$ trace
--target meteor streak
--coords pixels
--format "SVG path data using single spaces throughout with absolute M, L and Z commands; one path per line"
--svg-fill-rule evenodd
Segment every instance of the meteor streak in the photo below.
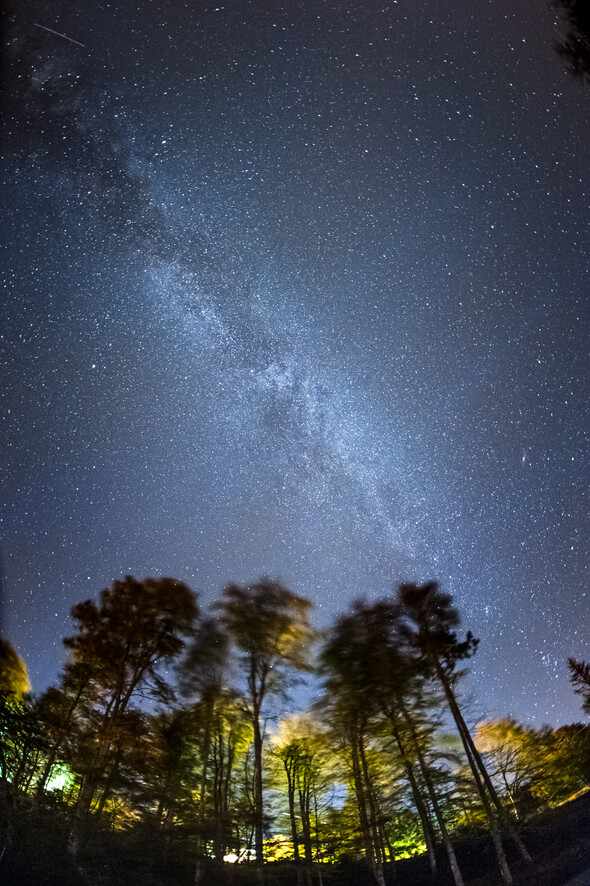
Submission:
M 85 45 L 78 41 L 62 33 L 56 31 L 52 29 L 41 25 L 37 23 L 33 23 L 35 27 L 39 28 L 50 33 L 61 37 L 72 43 L 73 43 L 81 47 L 85 48 Z

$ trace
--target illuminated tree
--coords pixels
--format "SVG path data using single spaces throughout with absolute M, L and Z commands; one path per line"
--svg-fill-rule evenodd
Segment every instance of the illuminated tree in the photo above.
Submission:
M 320 813 L 325 811 L 325 798 L 333 784 L 334 772 L 334 757 L 331 751 L 325 729 L 320 729 L 319 724 L 312 716 L 299 714 L 281 720 L 277 734 L 272 739 L 272 759 L 277 762 L 273 772 L 275 785 L 283 788 L 286 781 L 287 798 L 294 862 L 299 864 L 302 853 L 305 864 L 306 883 L 311 883 L 311 865 L 314 858 L 322 858 L 322 838 L 320 832 Z M 300 868 L 296 873 L 300 881 Z
M 264 827 L 262 761 L 262 708 L 267 696 L 285 692 L 289 669 L 309 670 L 310 650 L 313 634 L 309 621 L 310 601 L 293 593 L 276 581 L 262 579 L 258 583 L 247 586 L 230 585 L 225 588 L 218 606 L 221 621 L 237 652 L 246 684 L 246 702 L 254 733 L 254 792 L 255 848 L 257 863 L 263 862 L 263 837 Z
M 23 660 L 16 652 L 9 641 L 0 638 L 0 704 L 4 703 L 8 696 L 21 697 L 25 694 L 30 691 L 31 687 L 26 666 Z
M 476 747 L 485 758 L 490 776 L 499 785 L 499 789 L 508 799 L 514 811 L 515 817 L 519 817 L 518 799 L 532 780 L 539 777 L 539 762 L 534 752 L 538 745 L 538 734 L 531 728 L 520 725 L 514 718 L 504 718 L 484 722 L 478 725 L 475 736 Z
M 39 748 L 40 738 L 27 694 L 31 690 L 26 665 L 8 641 L 0 638 L 0 838 L 1 842 L 0 859 L 12 841 L 12 807 L 28 760 L 32 752 Z
M 79 749 L 79 768 L 84 778 L 77 802 L 75 820 L 70 834 L 69 851 L 75 856 L 80 848 L 84 820 L 94 798 L 101 779 L 116 760 L 119 737 L 132 702 L 139 698 L 151 698 L 169 702 L 172 697 L 170 686 L 162 672 L 162 665 L 174 660 L 185 647 L 185 638 L 193 633 L 198 612 L 194 593 L 184 584 L 168 578 L 150 579 L 140 582 L 129 576 L 101 592 L 99 604 L 89 600 L 72 608 L 72 615 L 77 624 L 77 633 L 64 640 L 74 662 L 89 671 L 88 686 L 92 696 L 92 708 L 87 714 Z

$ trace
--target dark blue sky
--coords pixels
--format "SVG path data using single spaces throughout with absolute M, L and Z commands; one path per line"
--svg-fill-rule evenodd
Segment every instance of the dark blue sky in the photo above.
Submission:
M 552 45 L 563 29 L 547 3 L 534 0 L 279 2 L 73 4 L 20 2 L 6 29 L 4 146 L 6 273 L 2 310 L 3 416 L 3 631 L 27 661 L 36 690 L 55 680 L 64 657 L 60 639 L 71 631 L 68 609 L 123 575 L 168 575 L 185 580 L 211 603 L 228 581 L 246 582 L 270 574 L 314 601 L 316 623 L 325 626 L 357 596 L 384 596 L 400 581 L 440 580 L 481 642 L 472 669 L 473 715 L 507 713 L 535 723 L 580 720 L 580 703 L 567 682 L 566 658 L 588 656 L 588 401 L 587 193 L 588 91 L 569 76 Z

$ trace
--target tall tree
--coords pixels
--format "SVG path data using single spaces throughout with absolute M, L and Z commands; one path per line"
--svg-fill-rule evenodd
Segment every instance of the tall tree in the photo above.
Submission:
M 255 584 L 243 586 L 232 584 L 227 586 L 218 605 L 222 622 L 237 651 L 246 683 L 246 702 L 254 733 L 254 801 L 256 861 L 259 865 L 263 862 L 264 842 L 263 780 L 262 775 L 262 709 L 267 696 L 285 691 L 289 669 L 309 670 L 310 651 L 313 635 L 309 622 L 310 601 L 293 593 L 277 581 L 262 579 Z
M 199 738 L 201 766 L 199 790 L 199 803 L 195 881 L 196 886 L 201 882 L 205 874 L 204 842 L 207 790 L 207 779 L 213 739 L 214 727 L 219 718 L 219 705 L 223 706 L 227 699 L 224 685 L 228 656 L 228 638 L 216 618 L 202 619 L 195 637 L 179 670 L 183 695 L 194 699 L 193 711 L 196 715 L 200 726 Z
M 272 739 L 272 757 L 275 761 L 273 772 L 276 786 L 284 789 L 286 781 L 288 810 L 294 859 L 296 866 L 298 884 L 302 880 L 300 863 L 302 855 L 305 862 L 305 880 L 310 885 L 312 880 L 311 864 L 314 857 L 319 860 L 322 856 L 319 812 L 325 809 L 325 797 L 333 785 L 334 771 L 334 756 L 330 753 L 327 732 L 319 726 L 319 722 L 309 714 L 297 714 L 280 720 L 278 730 Z
M 514 830 L 495 789 L 461 711 L 455 692 L 455 686 L 460 675 L 456 669 L 457 663 L 473 655 L 479 642 L 468 631 L 465 640 L 459 642 L 455 629 L 460 625 L 460 618 L 450 595 L 440 592 L 436 582 L 430 582 L 422 586 L 411 584 L 401 584 L 398 591 L 399 604 L 406 621 L 407 637 L 423 664 L 440 683 L 461 739 L 473 776 L 485 810 L 502 877 L 507 884 L 513 884 L 513 878 L 508 866 L 500 834 L 499 822 L 503 823 L 512 835 L 523 857 L 530 862 L 531 858 L 519 837 Z
M 74 607 L 71 612 L 78 628 L 74 635 L 64 640 L 74 662 L 87 668 L 90 674 L 88 683 L 93 695 L 93 708 L 87 722 L 83 769 L 83 784 L 77 802 L 75 820 L 70 834 L 69 851 L 75 856 L 80 848 L 84 821 L 100 781 L 116 753 L 118 736 L 123 726 L 126 712 L 137 698 L 172 700 L 170 685 L 161 671 L 162 665 L 172 661 L 184 648 L 186 639 L 194 632 L 198 611 L 195 595 L 185 584 L 168 578 L 149 578 L 141 582 L 129 576 L 101 592 L 99 603 L 89 600 Z
M 333 669 L 337 668 L 344 680 L 339 690 L 350 697 L 356 692 L 362 709 L 376 711 L 387 725 L 412 791 L 413 802 L 421 820 L 425 842 L 433 876 L 436 870 L 435 839 L 432 816 L 438 826 L 456 885 L 462 886 L 462 878 L 436 790 L 435 780 L 429 760 L 430 735 L 434 728 L 426 714 L 423 670 L 415 658 L 407 654 L 407 644 L 404 637 L 401 609 L 395 600 L 384 600 L 371 604 L 360 601 L 353 604 L 352 613 L 339 619 L 323 654 L 323 662 Z
M 349 778 L 356 800 L 360 830 L 367 862 L 377 883 L 384 884 L 384 857 L 383 842 L 378 823 L 381 817 L 377 802 L 376 775 L 369 761 L 368 747 L 370 742 L 371 722 L 376 713 L 376 700 L 370 690 L 371 668 L 365 642 L 354 615 L 339 618 L 322 649 L 320 659 L 326 693 L 323 702 L 334 734 L 340 742 L 349 764 Z

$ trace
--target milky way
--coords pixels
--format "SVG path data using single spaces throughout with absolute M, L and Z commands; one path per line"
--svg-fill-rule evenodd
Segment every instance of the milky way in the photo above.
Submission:
M 588 656 L 587 517 L 582 500 L 587 478 L 587 273 L 584 247 L 587 92 L 567 74 L 553 46 L 562 25 L 544 3 L 419 3 L 231 2 L 218 7 L 199 4 L 96 4 L 91 11 L 65 0 L 50 13 L 42 3 L 20 3 L 7 28 L 4 143 L 7 249 L 3 326 L 4 395 L 3 630 L 28 662 L 35 689 L 55 680 L 63 657 L 61 638 L 71 630 L 68 609 L 123 575 L 167 574 L 185 580 L 210 603 L 227 583 L 271 575 L 315 602 L 317 623 L 325 626 L 356 597 L 385 595 L 401 580 L 437 579 L 456 599 L 467 626 L 483 639 L 472 669 L 473 713 L 510 713 L 536 723 L 579 720 L 579 702 L 567 684 L 566 658 Z

